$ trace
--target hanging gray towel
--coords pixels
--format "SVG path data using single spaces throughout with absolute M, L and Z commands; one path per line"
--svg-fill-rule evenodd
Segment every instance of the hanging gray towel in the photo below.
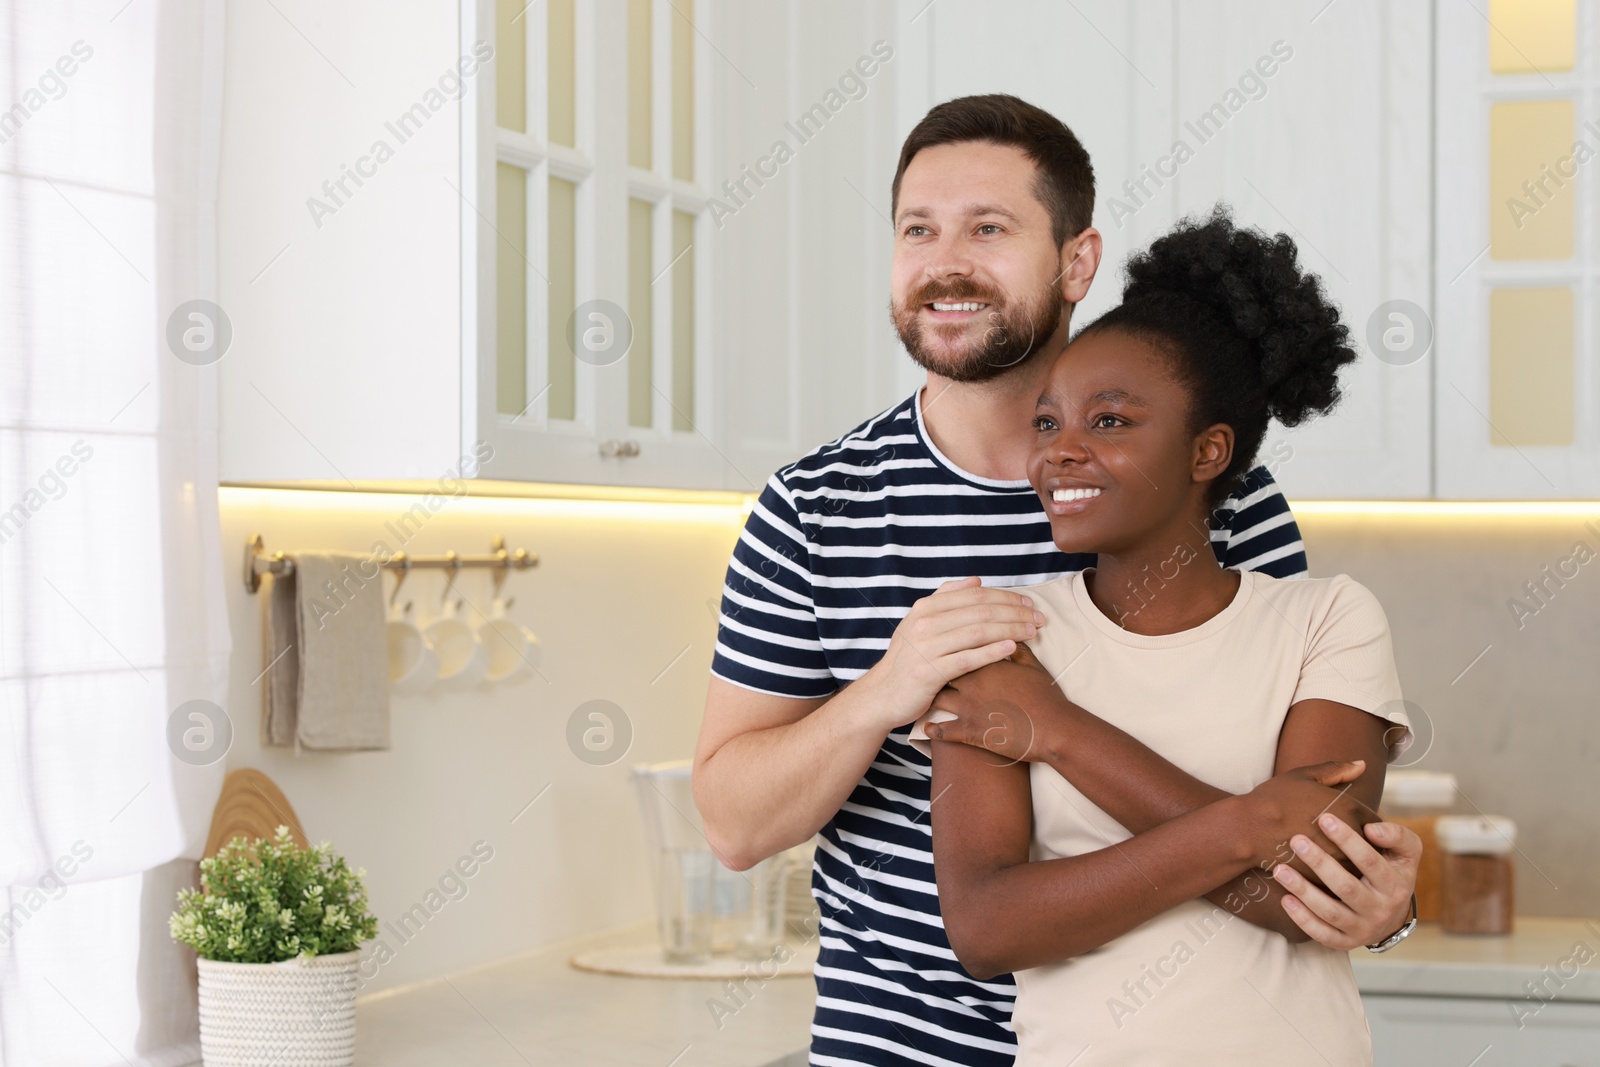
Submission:
M 269 665 L 265 682 L 262 739 L 263 744 L 320 750 L 386 749 L 390 748 L 389 691 L 385 606 L 381 573 L 365 579 L 360 571 L 364 557 L 335 553 L 297 553 L 292 574 L 273 577 L 267 599 L 264 658 Z

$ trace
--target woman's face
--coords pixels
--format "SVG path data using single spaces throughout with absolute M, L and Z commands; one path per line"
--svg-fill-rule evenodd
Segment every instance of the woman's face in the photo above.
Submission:
M 1029 479 L 1044 504 L 1051 523 L 1053 540 L 1064 551 L 1125 555 L 1143 548 L 1171 551 L 1178 545 L 1151 544 L 1152 539 L 1171 540 L 1189 533 L 1184 543 L 1192 543 L 1191 522 L 1205 529 L 1207 484 L 1226 468 L 1231 451 L 1232 431 L 1224 425 L 1191 432 L 1188 389 L 1173 376 L 1168 356 L 1144 340 L 1112 328 L 1086 334 L 1068 345 L 1057 359 L 1040 396 L 1032 422 L 1035 440 L 1029 463 Z

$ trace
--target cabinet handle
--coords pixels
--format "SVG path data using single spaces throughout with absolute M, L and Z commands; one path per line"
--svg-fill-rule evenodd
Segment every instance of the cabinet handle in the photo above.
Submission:
M 600 444 L 599 449 L 601 456 L 605 458 L 622 458 L 638 456 L 640 452 L 640 447 L 637 441 L 631 440 L 620 441 L 615 439 L 609 439 Z

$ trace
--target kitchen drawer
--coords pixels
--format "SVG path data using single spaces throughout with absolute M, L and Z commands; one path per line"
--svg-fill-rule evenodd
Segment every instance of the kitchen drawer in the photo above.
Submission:
M 1375 1067 L 1533 1067 L 1600 1067 L 1600 1003 L 1539 1003 L 1535 1001 L 1382 995 L 1363 996 L 1372 1034 Z

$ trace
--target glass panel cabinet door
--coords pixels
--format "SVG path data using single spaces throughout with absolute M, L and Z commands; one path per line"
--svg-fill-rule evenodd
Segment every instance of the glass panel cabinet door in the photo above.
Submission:
M 480 105 L 479 130 L 493 146 L 493 175 L 472 180 L 486 204 L 480 239 L 495 247 L 475 260 L 495 277 L 479 289 L 480 321 L 494 326 L 491 354 L 478 361 L 487 377 L 478 402 L 496 429 L 496 477 L 722 488 L 723 474 L 713 438 L 709 320 L 711 246 L 696 243 L 711 197 L 699 184 L 711 167 L 708 47 L 709 0 L 543 0 L 492 0 L 497 64 L 492 106 Z M 598 350 L 588 342 L 603 335 L 607 344 Z
M 1446 498 L 1582 498 L 1600 495 L 1600 336 L 1595 307 L 1600 295 L 1600 238 L 1595 221 L 1600 174 L 1600 78 L 1596 0 L 1493 0 L 1486 16 L 1465 5 L 1438 5 L 1437 255 L 1436 410 L 1438 445 L 1437 495 Z

